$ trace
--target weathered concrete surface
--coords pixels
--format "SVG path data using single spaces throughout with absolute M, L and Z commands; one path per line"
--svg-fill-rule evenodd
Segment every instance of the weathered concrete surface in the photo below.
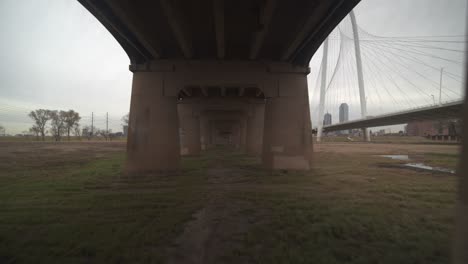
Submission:
M 127 158 L 126 169 L 128 173 L 141 172 L 151 172 L 176 170 L 179 166 L 180 156 L 177 107 L 177 100 L 175 96 L 168 96 L 164 94 L 163 75 L 157 72 L 138 72 L 133 75 L 132 93 L 129 120 L 129 131 L 127 147 Z
M 131 71 L 135 73 L 130 115 L 127 170 L 132 171 L 145 171 L 172 170 L 178 167 L 180 153 L 179 140 L 179 130 L 176 100 L 180 91 L 194 85 L 203 89 L 207 87 L 222 87 L 222 97 L 229 87 L 249 88 L 254 87 L 262 91 L 262 96 L 267 98 L 265 125 L 263 145 L 264 164 L 270 168 L 308 169 L 310 165 L 311 147 L 309 136 L 310 120 L 305 121 L 308 115 L 306 76 L 309 72 L 308 65 L 314 53 L 337 24 L 338 24 L 360 0 L 274 1 L 252 1 L 248 0 L 228 1 L 133 1 L 77 0 L 87 9 L 109 30 L 129 56 Z M 258 129 L 249 130 L 247 117 L 239 120 L 240 149 L 259 154 Z M 193 133 L 183 139 L 182 153 L 198 153 L 195 124 L 191 121 L 184 126 Z M 206 149 L 212 142 L 212 121 L 200 121 L 200 149 Z M 256 136 L 249 139 L 248 134 Z
M 250 110 L 248 115 L 247 122 L 247 127 L 246 150 L 248 154 L 253 155 L 261 155 L 262 151 L 264 127 L 264 123 L 265 105 L 263 99 L 261 103 L 257 102 L 252 102 L 249 109 Z
M 179 132 L 181 152 L 181 155 L 199 155 L 201 151 L 200 121 L 198 114 L 195 110 L 195 106 L 191 104 L 178 103 L 177 107 L 179 119 L 179 126 L 180 124 Z
M 270 63 L 240 62 L 222 63 L 211 61 L 186 62 L 176 60 L 153 62 L 141 70 L 135 71 L 130 115 L 129 150 L 127 167 L 129 171 L 153 171 L 177 169 L 180 155 L 198 155 L 202 149 L 208 149 L 212 144 L 223 145 L 229 144 L 245 152 L 256 155 L 262 153 L 265 167 L 272 169 L 294 169 L 305 170 L 309 169 L 312 156 L 312 140 L 306 77 L 309 71 L 307 67 L 299 67 L 284 63 Z
M 311 126 L 308 97 L 307 92 L 307 82 L 306 75 L 298 74 L 284 74 L 279 79 L 279 97 L 267 98 L 265 110 L 265 119 L 263 145 L 263 156 L 262 160 L 265 167 L 272 169 L 283 169 L 306 170 L 310 169 L 312 156 L 312 141 Z
M 453 255 L 453 264 L 464 264 L 468 263 L 468 98 L 465 96 L 464 108 L 463 109 L 462 148 L 458 171 L 459 183 L 459 190 L 457 210 L 457 226 L 455 236 Z M 465 95 L 467 95 L 468 93 L 468 53 L 465 57 L 466 62 L 465 69 Z M 468 18 L 467 20 L 467 31 L 468 29 Z

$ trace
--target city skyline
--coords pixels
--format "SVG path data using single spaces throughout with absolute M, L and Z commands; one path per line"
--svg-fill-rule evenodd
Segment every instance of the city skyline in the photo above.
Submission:
M 324 126 L 329 125 L 331 125 L 333 123 L 332 120 L 332 116 L 331 114 L 327 112 L 328 113 L 324 114 L 323 123 Z

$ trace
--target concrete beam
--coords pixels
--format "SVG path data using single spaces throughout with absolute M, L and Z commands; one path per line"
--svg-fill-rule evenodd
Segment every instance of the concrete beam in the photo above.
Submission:
M 286 61 L 290 59 L 290 58 L 307 37 L 309 33 L 314 27 L 314 22 L 316 21 L 316 17 L 315 16 L 311 14 L 307 19 L 304 25 L 301 29 L 300 31 L 283 52 L 281 56 L 281 61 Z
M 182 16 L 176 8 L 174 8 L 174 2 L 169 0 L 160 0 L 161 5 L 168 20 L 168 22 L 181 49 L 183 53 L 185 58 L 189 59 L 193 57 L 192 43 L 187 30 L 183 27 L 183 20 Z
M 253 39 L 249 55 L 249 59 L 253 60 L 257 58 L 261 47 L 264 41 L 266 35 L 268 31 L 270 24 L 276 5 L 276 0 L 267 0 L 260 14 L 259 21 L 261 29 L 255 33 Z
M 320 13 L 326 13 L 327 15 L 322 19 L 318 22 L 316 15 L 313 13 L 308 17 L 304 25 L 296 36 L 296 37 L 285 50 L 282 54 L 281 59 L 283 61 L 289 61 L 294 59 L 300 51 L 306 47 L 310 42 L 315 42 L 312 40 L 316 39 L 319 34 L 327 25 L 329 26 L 335 24 L 331 21 L 336 21 L 336 24 L 331 28 L 327 34 L 323 36 L 325 38 L 339 22 L 336 19 L 338 11 L 343 9 L 342 6 L 345 3 L 353 6 L 357 4 L 352 1 L 341 0 L 336 3 L 330 7 L 322 6 L 317 2 L 314 2 L 317 4 L 315 8 Z M 314 47 L 313 51 L 315 52 L 316 48 Z M 309 57 L 307 61 L 311 60 Z M 317 45 L 321 45 L 318 42 Z
M 102 1 L 82 0 L 78 0 L 81 4 L 93 14 L 109 31 L 116 39 L 118 41 L 129 57 L 132 64 L 135 63 L 143 63 L 154 59 L 150 51 L 148 51 L 131 30 L 122 23 L 119 23 L 118 19 L 114 12 L 108 3 Z
M 182 87 L 182 91 L 188 96 L 192 96 L 192 94 L 188 89 L 184 87 L 183 89 Z
M 218 59 L 224 59 L 225 55 L 225 46 L 224 15 L 224 0 L 213 0 L 214 21 L 215 25 L 216 42 L 217 50 L 217 55 Z
M 155 59 L 159 59 L 161 56 L 161 50 L 160 46 L 154 43 L 150 44 L 145 37 L 146 33 L 141 30 L 135 23 L 138 19 L 130 13 L 126 11 L 124 7 L 120 5 L 115 3 L 115 1 L 105 0 L 105 1 L 109 6 L 118 18 L 125 22 L 126 26 L 131 30 L 138 40 L 144 47 Z

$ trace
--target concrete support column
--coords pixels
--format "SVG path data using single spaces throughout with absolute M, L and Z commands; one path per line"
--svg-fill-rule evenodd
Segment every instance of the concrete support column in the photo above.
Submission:
M 250 112 L 247 121 L 247 143 L 246 141 L 247 149 L 247 153 L 251 155 L 259 155 L 262 153 L 263 137 L 264 120 L 265 110 L 265 106 L 264 102 L 260 103 L 252 103 L 250 106 Z
M 265 117 L 262 162 L 266 168 L 275 169 L 284 169 L 307 170 L 311 168 L 312 148 L 312 136 L 308 97 L 306 74 L 297 74 L 279 74 L 278 87 L 279 92 L 277 97 L 268 98 L 265 107 Z
M 363 140 L 366 142 L 370 142 L 371 140 L 370 130 L 367 128 L 363 128 L 362 130 L 363 136 Z
M 192 104 L 184 103 L 178 103 L 178 109 L 180 128 L 180 139 L 181 155 L 199 155 L 201 150 L 200 133 L 200 122 L 199 118 L 197 114 L 194 110 L 194 106 Z
M 178 169 L 180 160 L 179 134 L 178 127 L 177 100 L 176 96 L 166 96 L 164 93 L 164 85 L 162 72 L 134 72 L 133 79 L 128 134 L 126 170 L 130 173 L 146 172 L 169 171 Z
M 235 147 L 235 149 L 241 150 L 242 132 L 240 119 L 235 121 L 231 121 L 232 124 L 231 125 L 230 124 L 232 133 L 231 136 L 231 140 L 230 144 Z
M 199 118 L 200 125 L 200 136 L 201 150 L 205 150 L 209 147 L 210 141 L 210 131 L 209 122 L 207 118 L 202 113 Z
M 455 264 L 463 264 L 468 263 L 468 161 L 468 136 L 468 97 L 465 97 L 465 100 L 462 117 L 463 122 L 462 133 L 462 147 L 457 174 L 459 182 L 458 191 L 457 214 L 454 247 L 452 261 Z M 465 57 L 466 62 L 465 67 L 465 94 L 468 94 L 468 53 Z M 468 18 L 467 20 L 467 31 L 468 29 Z
M 247 150 L 247 119 L 246 117 L 242 117 L 240 120 L 240 149 L 242 152 L 246 152 Z

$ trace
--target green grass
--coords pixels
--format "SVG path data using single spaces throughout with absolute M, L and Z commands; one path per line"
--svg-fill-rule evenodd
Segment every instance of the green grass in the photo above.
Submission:
M 244 235 L 243 248 L 236 254 L 240 256 L 248 256 L 252 262 L 259 263 L 423 263 L 449 263 L 451 235 L 453 228 L 453 212 L 455 200 L 455 178 L 395 169 L 383 169 L 375 165 L 377 160 L 360 156 L 354 158 L 329 155 L 317 158 L 316 170 L 312 173 L 297 173 L 279 174 L 270 179 L 264 180 L 262 188 L 237 193 L 234 199 L 244 199 L 251 202 L 250 218 L 253 224 L 250 232 Z
M 206 253 L 215 255 L 214 263 L 449 263 L 450 236 L 453 230 L 456 177 L 386 167 L 380 165 L 395 162 L 382 158 L 362 155 L 323 152 L 316 156 L 314 170 L 309 172 L 280 171 L 272 172 L 260 168 L 258 159 L 224 149 L 210 150 L 201 157 L 189 157 L 183 159 L 181 172 L 171 175 L 150 175 L 129 178 L 121 175 L 123 153 L 112 153 L 94 161 L 79 164 L 68 162 L 40 169 L 28 167 L 26 163 L 4 168 L 0 175 L 0 263 L 159 263 L 168 259 L 168 248 L 176 246 L 174 241 L 182 234 L 187 223 L 194 221 L 193 214 L 214 200 L 217 209 L 211 212 L 216 221 L 212 237 L 221 237 Z M 242 228 L 232 234 L 233 224 L 242 222 Z M 212 168 L 223 168 L 225 172 L 212 172 Z
M 95 161 L 82 166 L 62 166 L 40 170 L 19 170 L 0 175 L 0 207 L 2 211 L 0 215 L 0 263 L 77 263 L 88 262 L 103 263 L 156 262 L 161 261 L 165 253 L 164 249 L 181 230 L 184 222 L 188 221 L 195 210 L 201 207 L 204 201 L 203 182 L 199 182 L 201 177 L 189 170 L 185 171 L 182 176 L 139 177 L 127 178 L 121 175 L 121 165 L 125 156 L 119 154 Z
M 424 162 L 428 164 L 429 165 L 437 167 L 448 168 L 453 170 L 457 169 L 459 159 L 459 155 L 458 154 L 438 153 L 427 153 L 425 154 L 424 155 Z

